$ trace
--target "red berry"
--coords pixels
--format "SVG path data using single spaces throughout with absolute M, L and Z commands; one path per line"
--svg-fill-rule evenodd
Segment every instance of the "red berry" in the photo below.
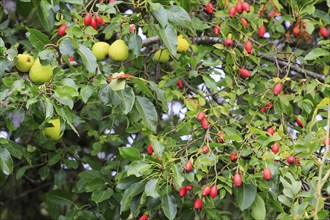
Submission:
M 94 18 L 92 18 L 91 22 L 91 26 L 96 30 L 98 28 L 96 19 Z
M 299 127 L 303 128 L 304 127 L 302 122 L 297 118 L 295 120 Z
M 236 7 L 235 8 L 237 13 L 242 13 L 243 9 L 243 3 L 239 1 L 239 2 L 236 3 Z
M 237 160 L 237 154 L 238 156 L 237 152 L 232 152 L 230 155 L 230 159 L 233 163 L 234 162 Z
M 232 39 L 229 38 L 224 41 L 224 45 L 227 47 L 233 46 L 234 43 Z
M 266 32 L 266 29 L 264 25 L 260 26 L 260 28 L 258 29 L 258 33 L 260 37 L 263 37 Z
M 150 156 L 152 154 L 154 150 L 153 149 L 152 145 L 150 143 L 147 148 L 147 152 Z
M 298 166 L 300 166 L 300 161 L 304 159 L 303 158 L 297 157 L 296 164 Z
M 240 20 L 242 24 L 245 28 L 248 28 L 249 25 L 246 19 L 244 18 L 240 18 Z
M 74 57 L 69 57 L 70 62 L 74 62 Z
M 229 11 L 229 15 L 230 17 L 234 17 L 236 13 L 236 9 L 233 5 L 233 7 L 231 7 Z
M 185 166 L 184 166 L 186 171 L 189 172 L 191 171 L 193 166 L 191 161 L 187 161 L 185 164 Z
M 187 185 L 186 188 L 189 192 L 190 191 L 193 189 L 193 186 L 191 185 Z
M 139 219 L 140 220 L 148 220 L 148 213 L 147 215 L 146 213 L 142 215 Z
M 197 198 L 194 203 L 194 208 L 197 209 L 201 209 L 202 207 L 202 199 L 201 198 Z
M 95 16 L 97 17 L 95 18 L 97 23 L 101 25 L 104 25 L 105 24 L 103 18 L 99 16 Z
M 241 186 L 242 182 L 242 178 L 240 174 L 238 173 L 236 173 L 233 178 L 233 180 L 234 186 L 238 187 Z
M 278 153 L 279 149 L 279 145 L 276 141 L 272 146 L 272 148 L 271 148 L 273 153 L 276 154 Z
M 272 102 L 268 102 L 270 103 L 266 104 L 266 108 L 272 108 L 273 107 L 273 103 Z
M 205 117 L 201 122 L 201 124 L 202 128 L 206 130 L 207 128 L 208 130 L 209 124 L 209 123 L 207 119 Z
M 298 36 L 300 34 L 300 30 L 298 25 L 296 25 L 293 30 L 293 34 L 296 36 Z
M 327 139 L 325 138 L 324 137 L 323 141 L 322 141 L 324 146 L 326 146 L 327 144 Z M 328 138 L 328 144 L 329 146 L 330 144 L 330 138 Z
M 130 27 L 129 32 L 131 33 L 136 32 L 135 28 L 135 24 L 131 24 Z
M 270 169 L 268 168 L 264 168 L 262 172 L 263 178 L 266 180 L 270 180 L 272 178 L 272 174 Z
M 242 6 L 243 11 L 249 12 L 250 11 L 250 7 L 249 3 L 245 2 L 244 3 L 243 1 Z
M 209 195 L 211 191 L 211 187 L 209 186 L 207 186 L 203 188 L 202 192 L 202 196 L 206 196 Z
M 183 83 L 181 79 L 180 78 L 177 82 L 177 86 L 181 89 L 183 88 Z
M 90 13 L 87 13 L 84 17 L 84 25 L 86 26 L 91 24 L 92 17 Z
M 218 35 L 220 32 L 220 26 L 218 24 L 214 26 L 213 31 L 215 35 Z
M 262 107 L 260 110 L 264 113 L 268 112 L 267 111 L 266 107 Z
M 223 132 L 219 132 L 217 138 L 217 139 L 219 143 L 224 143 L 224 141 L 223 136 L 224 138 L 224 133 Z
M 213 185 L 211 188 L 210 195 L 212 198 L 216 197 L 218 194 L 218 189 L 216 185 Z
M 214 6 L 212 2 L 211 1 L 209 2 L 208 3 L 205 7 L 205 9 L 206 13 L 211 14 L 213 14 L 214 10 Z
M 320 34 L 321 36 L 326 38 L 327 36 L 328 38 L 329 33 L 327 29 L 328 28 L 322 27 L 320 29 Z
M 245 78 L 247 78 L 251 76 L 250 72 L 248 72 L 250 71 L 244 68 L 241 68 L 239 71 L 241 76 Z
M 181 197 L 185 197 L 187 193 L 187 188 L 186 187 L 182 187 L 179 192 L 179 196 Z
M 275 96 L 277 96 L 281 93 L 282 89 L 282 84 L 281 83 L 277 83 L 277 85 L 276 83 L 273 89 L 273 92 Z
M 251 53 L 252 51 L 252 42 L 249 40 L 248 39 L 245 43 L 244 47 L 247 52 L 247 53 Z
M 286 160 L 289 165 L 293 165 L 295 162 L 295 157 L 293 156 L 288 156 Z
M 267 133 L 270 135 L 273 135 L 275 132 L 274 128 L 270 127 L 267 129 Z
M 209 151 L 209 147 L 206 145 L 202 147 L 202 150 L 204 154 L 207 154 Z
M 67 26 L 65 25 L 67 24 L 62 24 L 58 29 L 58 35 L 59 35 L 61 36 L 65 34 Z
M 199 112 L 197 115 L 197 120 L 199 121 L 203 121 L 201 120 L 205 119 L 205 113 L 203 112 Z

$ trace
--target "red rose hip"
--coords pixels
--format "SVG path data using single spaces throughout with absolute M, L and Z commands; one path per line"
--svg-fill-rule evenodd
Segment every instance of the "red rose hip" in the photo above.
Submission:
M 275 96 L 277 96 L 281 93 L 282 89 L 282 84 L 281 83 L 277 83 L 277 85 L 276 83 L 273 89 L 273 92 Z
M 295 164 L 295 157 L 293 156 L 288 156 L 286 160 L 289 165 L 291 165 Z
M 264 168 L 262 172 L 263 178 L 266 180 L 270 180 L 272 178 L 272 174 L 270 169 L 268 168 Z
M 233 178 L 233 180 L 234 186 L 238 187 L 241 186 L 242 182 L 242 178 L 240 174 L 238 173 L 236 173 Z
M 58 29 L 58 35 L 62 36 L 63 35 L 65 34 L 67 28 L 66 24 L 62 24 Z
M 250 72 L 248 72 L 250 71 L 244 68 L 241 68 L 239 71 L 241 76 L 244 78 L 247 78 L 251 76 Z
M 279 145 L 276 141 L 272 146 L 272 148 L 271 149 L 274 154 L 277 154 L 279 150 Z
M 201 209 L 202 207 L 202 199 L 201 198 L 197 198 L 194 203 L 194 208 L 197 209 Z

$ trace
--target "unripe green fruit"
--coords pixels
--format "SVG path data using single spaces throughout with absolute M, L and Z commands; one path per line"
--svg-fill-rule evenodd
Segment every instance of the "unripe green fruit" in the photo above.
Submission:
M 53 127 L 48 127 L 43 129 L 43 131 L 44 135 L 48 136 L 51 140 L 59 140 L 62 136 L 64 134 L 61 134 L 61 123 L 59 118 L 54 118 L 56 119 L 51 119 L 47 122 L 53 125 Z
M 21 72 L 29 72 L 30 69 L 34 62 L 34 60 L 32 56 L 28 54 L 18 54 L 17 59 L 16 68 Z
M 158 50 L 154 55 L 154 59 L 156 62 L 165 63 L 169 61 L 170 57 L 169 51 L 166 49 L 162 49 L 164 50 Z
M 50 65 L 46 65 L 46 66 L 41 65 L 39 58 L 34 62 L 29 72 L 29 77 L 32 82 L 36 84 L 42 84 L 46 82 L 49 82 L 53 75 L 52 67 Z
M 98 42 L 94 44 L 92 48 L 92 51 L 97 60 L 101 61 L 105 60 L 108 54 L 110 45 L 108 43 L 104 42 Z
M 128 48 L 126 44 L 123 40 L 119 39 L 112 43 L 110 47 L 109 46 L 109 51 L 108 53 L 112 60 L 117 61 L 125 61 L 127 59 L 128 55 Z

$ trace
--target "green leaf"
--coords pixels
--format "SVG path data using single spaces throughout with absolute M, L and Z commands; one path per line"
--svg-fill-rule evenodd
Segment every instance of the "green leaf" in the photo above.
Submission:
M 149 2 L 150 6 L 150 9 L 152 14 L 163 28 L 168 24 L 168 19 L 166 11 L 163 6 L 159 3 L 155 3 Z
M 262 220 L 266 218 L 266 210 L 264 201 L 261 196 L 257 195 L 255 200 L 251 207 L 251 214 L 253 218 L 258 220 Z
M 330 52 L 324 49 L 320 48 L 316 48 L 314 49 L 308 53 L 305 57 L 306 60 L 314 60 L 322 56 L 330 56 Z
M 164 112 L 167 112 L 168 111 L 168 107 L 166 97 L 164 90 L 161 89 L 155 82 L 151 81 L 149 81 L 150 86 L 153 91 L 156 92 L 156 96 L 159 101 L 161 101 L 162 105 L 162 108 Z
M 150 140 L 153 147 L 154 151 L 157 155 L 162 156 L 165 149 L 163 145 L 157 140 L 152 138 L 151 140 Z
M 142 119 L 148 128 L 153 131 L 156 131 L 157 126 L 158 122 L 158 117 L 157 112 L 152 102 L 148 99 L 144 97 L 138 96 L 136 96 L 136 100 L 135 105 Z
M 102 190 L 94 191 L 92 194 L 91 198 L 95 203 L 99 203 L 110 198 L 113 194 L 113 190 L 110 188 L 105 189 L 107 190 Z
M 140 36 L 135 33 L 133 33 L 130 35 L 129 44 L 129 48 L 134 52 L 132 53 L 136 56 L 135 57 L 139 56 L 141 51 L 142 45 L 142 40 Z
M 175 218 L 177 211 L 177 206 L 173 197 L 169 194 L 165 194 L 161 199 L 162 204 L 162 208 L 164 213 L 167 218 L 171 220 Z
M 182 174 L 182 170 L 181 172 L 182 168 L 179 164 L 172 164 L 171 168 L 173 172 L 173 175 L 174 179 L 179 186 L 181 187 L 183 182 L 184 182 L 184 176 Z
M 77 51 L 80 56 L 82 59 L 83 63 L 86 68 L 87 71 L 93 73 L 96 71 L 97 66 L 97 62 L 95 57 L 91 50 L 84 45 L 81 45 L 80 43 L 79 48 Z
M 37 12 L 39 19 L 39 21 L 43 27 L 47 32 L 51 32 L 54 27 L 54 20 L 53 5 L 47 0 L 41 0 L 39 1 L 32 1 L 34 2 L 34 6 L 37 8 Z
M 12 159 L 8 150 L 4 148 L 0 148 L 0 166 L 3 172 L 6 172 L 8 174 L 12 174 L 13 170 L 13 163 Z
M 150 196 L 154 198 L 159 198 L 160 196 L 158 192 L 157 191 L 156 186 L 157 188 L 158 179 L 152 179 L 148 181 L 145 186 L 145 192 L 147 196 Z
M 54 57 L 53 51 L 49 49 L 46 49 L 38 53 L 40 61 L 41 64 L 44 65 L 49 65 L 52 61 L 53 63 Z
M 27 28 L 27 29 L 29 33 L 28 38 L 30 42 L 33 46 L 39 50 L 43 50 L 45 45 L 51 43 L 47 36 L 38 30 L 30 28 Z
M 130 87 L 128 87 L 122 90 L 117 91 L 118 96 L 122 99 L 121 100 L 122 113 L 126 115 L 127 114 L 131 111 L 134 105 L 135 101 L 135 95 L 133 89 Z
M 45 194 L 47 203 L 51 203 L 59 205 L 68 205 L 72 204 L 72 202 L 70 198 L 68 193 L 64 191 L 60 190 L 52 190 L 54 191 L 50 191 Z
M 237 141 L 241 141 L 243 139 L 241 135 L 235 128 L 227 127 L 225 129 L 224 127 L 225 134 L 225 138 L 229 140 Z
M 236 188 L 235 192 L 237 201 L 240 208 L 243 211 L 251 206 L 255 200 L 257 193 L 257 189 L 254 185 L 250 184 L 241 184 L 243 185 L 237 188 Z
M 116 91 L 124 89 L 126 84 L 126 80 L 124 79 L 117 78 L 115 77 L 119 77 L 123 75 L 125 73 L 121 72 L 119 73 L 114 73 L 112 76 L 114 79 L 113 78 L 109 85 L 112 90 Z
M 132 162 L 128 167 L 127 172 L 128 177 L 129 176 L 132 175 L 136 175 L 134 176 L 138 177 L 149 174 L 152 170 L 151 169 L 151 164 L 146 163 L 145 161 L 140 160 Z
M 167 25 L 166 28 L 162 28 L 158 26 L 156 26 L 158 30 L 161 41 L 162 40 L 166 47 L 173 56 L 175 56 L 177 52 L 177 43 L 178 45 L 177 37 L 177 33 L 176 29 L 171 26 L 172 25 Z
M 80 95 L 82 99 L 83 102 L 86 103 L 93 93 L 93 87 L 88 85 L 87 85 L 83 87 L 82 87 L 80 91 Z
M 123 158 L 131 161 L 140 159 L 141 157 L 139 150 L 135 149 L 137 148 L 129 147 L 122 147 L 118 149 L 120 154 Z
M 82 0 L 60 0 L 60 2 L 63 2 L 73 4 L 82 5 L 83 6 L 84 5 L 84 1 Z
M 16 175 L 16 180 L 17 180 L 19 181 L 24 175 L 27 170 L 31 168 L 31 166 L 27 165 L 26 166 L 20 167 L 17 172 Z
M 190 26 L 191 22 L 191 19 L 188 13 L 182 8 L 178 6 L 174 5 L 172 5 L 168 10 L 167 8 L 167 13 L 168 19 L 170 22 L 175 23 L 175 24 L 183 27 Z
M 10 152 L 11 156 L 12 156 L 18 159 L 21 159 L 24 152 L 24 150 L 23 146 L 20 145 L 13 141 L 9 140 L 7 144 L 5 145 L 6 149 Z

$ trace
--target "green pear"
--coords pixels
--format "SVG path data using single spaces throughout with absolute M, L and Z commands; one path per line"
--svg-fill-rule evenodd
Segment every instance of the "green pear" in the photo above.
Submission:
M 53 127 L 47 127 L 43 129 L 43 134 L 47 136 L 52 140 L 59 140 L 62 136 L 64 134 L 61 134 L 61 122 L 59 118 L 49 119 L 48 123 L 53 125 Z
M 94 44 L 92 48 L 92 51 L 96 58 L 96 59 L 100 61 L 105 60 L 108 54 L 109 49 L 110 45 L 108 43 L 104 42 L 98 42 Z
M 169 51 L 166 49 L 162 49 L 164 50 L 158 50 L 154 55 L 154 59 L 156 62 L 165 63 L 169 61 L 170 57 Z
M 34 62 L 34 60 L 32 56 L 28 54 L 19 54 L 17 55 L 17 59 L 16 68 L 21 72 L 29 72 L 30 69 Z
M 29 77 L 32 82 L 36 84 L 42 84 L 46 82 L 49 82 L 53 75 L 52 67 L 50 65 L 46 65 L 46 66 L 41 65 L 39 58 L 34 62 L 29 72 Z
M 117 61 L 125 61 L 127 59 L 128 55 L 128 48 L 126 44 L 123 40 L 119 39 L 112 43 L 110 47 L 109 48 L 109 56 L 110 56 L 112 60 Z

